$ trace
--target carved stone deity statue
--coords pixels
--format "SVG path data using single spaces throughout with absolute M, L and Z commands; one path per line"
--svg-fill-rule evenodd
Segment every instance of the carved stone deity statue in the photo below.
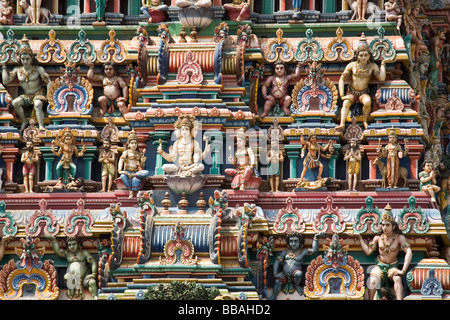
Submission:
M 138 138 L 136 133 L 133 129 L 128 136 L 127 144 L 127 148 L 120 157 L 118 165 L 118 172 L 121 176 L 120 177 L 125 186 L 129 189 L 129 198 L 132 198 L 138 190 L 143 180 L 144 179 L 149 176 L 149 171 L 145 170 L 145 163 L 146 159 L 145 154 L 145 150 L 142 152 L 139 151 L 138 146 Z
M 66 259 L 69 264 L 64 279 L 68 288 L 67 295 L 70 299 L 75 298 L 84 298 L 84 288 L 88 288 L 90 293 L 93 298 L 97 297 L 98 292 L 97 287 L 96 280 L 98 269 L 97 262 L 91 254 L 87 250 L 83 250 L 79 239 L 75 238 L 68 238 L 66 242 L 67 246 L 67 249 L 61 249 L 55 237 L 48 235 L 46 237 L 51 240 L 54 252 L 59 256 Z
M 11 0 L 1 0 L 1 3 L 2 7 L 0 10 L 0 24 L 3 25 L 13 25 L 13 20 L 14 12 L 13 8 L 11 4 Z
M 175 134 L 178 139 L 170 148 L 168 153 L 163 151 L 161 142 L 156 151 L 166 160 L 174 163 L 170 164 L 163 164 L 162 169 L 166 174 L 184 176 L 193 176 L 201 174 L 205 166 L 201 162 L 210 151 L 210 146 L 207 138 L 205 135 L 204 139 L 206 143 L 204 152 L 202 152 L 200 144 L 195 139 L 198 132 L 198 123 L 193 115 L 181 115 L 178 120 L 174 124 L 175 130 Z
M 112 190 L 112 186 L 114 178 L 116 171 L 116 155 L 115 151 L 111 149 L 111 140 L 103 140 L 103 147 L 100 153 L 98 160 L 102 165 L 102 188 L 99 192 L 109 192 Z
M 98 98 L 98 102 L 100 106 L 100 117 L 104 116 L 107 111 L 110 115 L 115 111 L 115 107 L 117 107 L 122 115 L 126 115 L 127 111 L 128 86 L 122 77 L 116 74 L 118 73 L 116 65 L 111 62 L 106 62 L 103 67 L 103 71 L 102 75 L 94 75 L 94 66 L 92 63 L 88 64 L 89 70 L 87 73 L 87 78 L 92 81 L 102 82 L 103 88 L 103 95 Z
M 304 243 L 303 235 L 297 232 L 286 234 L 285 238 L 288 249 L 281 252 L 275 261 L 273 269 L 275 280 L 275 284 L 273 289 L 273 293 L 269 300 L 276 300 L 278 295 L 283 288 L 288 293 L 296 291 L 302 296 L 304 293 L 303 287 L 301 285 L 303 278 L 302 266 L 307 256 L 317 253 L 319 249 L 319 242 L 318 238 L 321 234 L 314 235 L 312 248 L 307 250 L 303 249 Z
M 292 98 L 288 93 L 288 89 L 289 83 L 292 79 L 299 80 L 301 73 L 301 63 L 298 63 L 294 74 L 287 75 L 286 65 L 280 62 L 276 62 L 274 66 L 274 74 L 268 78 L 263 84 L 261 89 L 262 95 L 265 101 L 263 109 L 263 113 L 259 115 L 261 119 L 269 115 L 270 110 L 278 104 L 285 114 L 287 115 L 291 114 L 290 107 L 292 103 Z M 267 92 L 270 86 L 270 93 Z
M 57 185 L 65 185 L 74 180 L 76 173 L 77 169 L 74 163 L 72 158 L 75 153 L 75 157 L 82 157 L 87 147 L 83 144 L 81 152 L 75 144 L 76 139 L 69 128 L 66 128 L 59 133 L 52 142 L 51 150 L 57 157 L 61 156 L 56 168 L 58 179 Z M 58 151 L 55 150 L 55 146 L 59 147 Z
M 318 168 L 318 175 L 316 180 L 318 181 L 322 179 L 323 165 L 320 160 L 321 152 L 327 151 L 332 144 L 332 140 L 329 140 L 328 144 L 322 147 L 317 141 L 317 136 L 312 135 L 308 137 L 308 141 L 304 140 L 303 136 L 300 137 L 303 146 L 301 152 L 301 158 L 304 158 L 303 164 L 303 168 L 300 179 L 299 184 L 302 183 L 308 169 Z M 305 151 L 307 152 L 305 156 Z
M 357 139 L 350 139 L 350 147 L 346 151 L 344 156 L 344 160 L 348 162 L 347 170 L 348 178 L 348 191 L 357 191 L 356 187 L 358 180 L 358 176 L 360 172 L 361 162 L 361 153 Z
M 145 16 L 148 20 L 148 23 L 158 23 L 164 21 L 167 16 L 168 6 L 162 3 L 161 4 L 161 0 L 142 0 L 141 2 L 142 6 L 141 6 L 140 10 Z
M 383 147 L 379 146 L 377 150 L 381 158 L 387 157 L 386 167 L 387 171 L 386 174 L 389 188 L 397 188 L 399 175 L 399 160 L 408 154 L 409 149 L 407 145 L 407 139 L 405 139 L 405 150 L 403 151 L 401 146 L 398 142 L 397 136 L 394 130 L 391 130 L 388 136 L 388 144 Z
M 33 191 L 34 177 L 36 173 L 36 165 L 39 161 L 38 153 L 34 149 L 34 143 L 31 139 L 26 141 L 26 145 L 21 157 L 21 161 L 23 164 L 23 170 L 22 170 L 25 189 L 25 193 L 32 193 Z
M 381 297 L 381 290 L 386 287 L 390 288 L 389 280 L 393 280 L 394 286 L 395 296 L 397 300 L 402 300 L 404 295 L 402 276 L 405 275 L 412 260 L 412 250 L 405 237 L 399 229 L 391 212 L 391 207 L 387 205 L 381 219 L 382 234 L 376 236 L 367 244 L 363 239 L 361 234 L 357 233 L 356 234 L 360 241 L 363 252 L 368 256 L 378 249 L 378 256 L 376 259 L 376 264 L 370 273 L 368 281 L 368 285 L 369 301 Z M 398 254 L 402 249 L 405 254 L 402 270 L 399 269 L 398 258 Z
M 21 65 L 13 68 L 12 71 L 8 72 L 6 65 L 2 65 L 2 74 L 3 84 L 6 86 L 16 79 L 18 79 L 20 85 L 23 90 L 23 94 L 20 95 L 12 101 L 12 105 L 18 116 L 22 122 L 20 130 L 21 132 L 25 129 L 29 122 L 26 118 L 24 108 L 29 106 L 33 106 L 39 127 L 39 130 L 45 130 L 44 125 L 44 112 L 43 108 L 47 101 L 45 90 L 41 83 L 49 84 L 50 80 L 49 76 L 45 71 L 43 67 L 37 65 L 31 47 L 26 43 L 19 51 L 19 56 Z M 25 39 L 25 43 L 29 40 Z
M 422 165 L 423 170 L 419 174 L 420 186 L 420 190 L 427 192 L 430 194 L 432 202 L 436 202 L 435 193 L 440 192 L 441 188 L 435 184 L 437 184 L 436 176 L 432 161 L 428 160 L 425 160 Z
M 345 68 L 339 80 L 339 93 L 343 103 L 341 111 L 340 125 L 336 127 L 336 130 L 343 130 L 345 127 L 345 123 L 351 107 L 354 104 L 358 102 L 363 105 L 363 124 L 365 129 L 367 129 L 371 108 L 372 101 L 369 90 L 370 81 L 373 75 L 380 81 L 385 81 L 386 73 L 385 61 L 383 60 L 380 67 L 374 62 L 372 53 L 370 48 L 366 42 L 362 42 L 358 47 L 355 53 L 354 61 L 350 62 Z M 350 77 L 350 83 L 345 92 L 345 81 Z M 362 40 L 366 40 L 364 36 Z

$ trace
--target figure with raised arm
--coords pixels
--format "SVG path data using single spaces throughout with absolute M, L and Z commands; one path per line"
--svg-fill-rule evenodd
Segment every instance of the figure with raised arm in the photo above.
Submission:
M 13 70 L 8 73 L 6 65 L 2 65 L 2 74 L 3 84 L 6 86 L 16 79 L 18 79 L 20 85 L 23 90 L 23 94 L 20 95 L 12 101 L 12 105 L 17 115 L 22 122 L 20 129 L 21 132 L 25 129 L 29 122 L 26 118 L 24 108 L 30 106 L 34 107 L 37 120 L 39 126 L 39 130 L 45 130 L 44 125 L 44 112 L 43 108 L 47 101 L 45 90 L 41 83 L 49 84 L 50 80 L 49 76 L 45 71 L 43 67 L 38 66 L 34 58 L 34 53 L 29 45 L 23 45 L 19 51 L 19 55 L 21 66 L 17 66 L 12 69 Z
M 319 242 L 318 238 L 323 234 L 315 234 L 313 240 L 312 248 L 307 250 L 303 249 L 304 243 L 304 239 L 303 235 L 297 232 L 293 232 L 286 235 L 285 239 L 288 249 L 281 252 L 275 261 L 273 268 L 273 271 L 275 279 L 275 284 L 273 288 L 273 293 L 269 300 L 276 300 L 279 293 L 284 288 L 286 292 L 292 292 L 297 291 L 300 296 L 304 295 L 304 291 L 301 282 L 303 279 L 303 275 L 302 266 L 307 256 L 316 254 L 319 250 Z
M 369 256 L 378 249 L 378 256 L 376 259 L 376 264 L 370 273 L 368 281 L 368 291 L 370 300 L 381 298 L 381 291 L 383 287 L 389 286 L 388 280 L 392 280 L 394 283 L 395 296 L 397 300 L 402 300 L 404 294 L 402 276 L 405 275 L 412 260 L 412 250 L 405 237 L 400 231 L 391 211 L 391 207 L 387 205 L 381 219 L 382 234 L 376 236 L 367 244 L 359 233 L 356 234 L 360 240 L 361 247 L 364 253 Z M 398 255 L 401 249 L 405 252 L 403 267 L 399 270 Z
M 92 81 L 102 82 L 103 88 L 103 95 L 98 98 L 98 102 L 100 106 L 100 117 L 104 116 L 107 112 L 111 115 L 115 110 L 116 106 L 124 117 L 127 112 L 128 86 L 122 77 L 117 74 L 118 73 L 116 65 L 112 62 L 106 62 L 103 67 L 102 75 L 94 75 L 94 66 L 92 63 L 88 64 L 89 68 L 87 74 L 87 78 Z
M 299 138 L 303 146 L 301 150 L 301 158 L 304 158 L 303 164 L 303 168 L 300 179 L 299 183 L 302 183 L 308 169 L 312 169 L 318 167 L 318 172 L 317 181 L 322 179 L 323 165 L 320 160 L 321 152 L 327 151 L 332 144 L 331 139 L 326 146 L 321 146 L 317 141 L 317 136 L 313 135 L 309 136 L 308 141 L 304 141 L 303 135 Z M 305 157 L 305 151 L 307 152 Z
M 363 105 L 363 124 L 365 129 L 367 129 L 371 110 L 372 100 L 370 94 L 369 87 L 370 81 L 373 75 L 380 81 L 385 81 L 386 73 L 385 61 L 383 60 L 380 67 L 374 62 L 372 53 L 370 48 L 366 43 L 362 43 L 358 47 L 355 53 L 354 61 L 350 62 L 345 68 L 339 80 L 339 93 L 343 103 L 341 111 L 340 124 L 334 129 L 339 130 L 344 130 L 348 114 L 352 105 L 358 102 Z M 345 92 L 345 81 L 350 77 L 350 83 Z
M 276 62 L 274 66 L 274 74 L 267 79 L 263 84 L 261 89 L 262 95 L 265 101 L 263 109 L 263 113 L 259 115 L 261 119 L 269 115 L 270 110 L 278 104 L 285 114 L 288 115 L 291 113 L 290 108 L 292 101 L 292 97 L 288 94 L 288 90 L 289 82 L 293 79 L 297 81 L 300 79 L 301 71 L 301 62 L 298 63 L 294 74 L 287 75 L 286 65 L 282 62 Z M 270 93 L 267 91 L 270 87 Z

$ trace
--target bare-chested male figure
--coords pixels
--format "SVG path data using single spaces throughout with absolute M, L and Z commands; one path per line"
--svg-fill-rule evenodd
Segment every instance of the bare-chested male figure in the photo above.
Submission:
M 111 62 L 105 62 L 103 69 L 103 75 L 94 75 L 94 66 L 92 63 L 88 64 L 89 70 L 87 74 L 87 78 L 92 81 L 102 82 L 103 86 L 103 96 L 99 97 L 98 101 L 101 110 L 100 117 L 104 116 L 106 112 L 112 115 L 116 106 L 123 115 L 125 115 L 127 111 L 128 86 L 122 77 L 117 75 L 117 70 L 115 65 Z
M 289 96 L 288 91 L 289 82 L 293 79 L 298 80 L 300 79 L 301 71 L 301 63 L 298 63 L 294 74 L 288 75 L 286 73 L 286 67 L 284 63 L 277 62 L 274 67 L 274 75 L 270 76 L 263 84 L 262 89 L 262 95 L 265 100 L 264 106 L 263 113 L 259 115 L 261 119 L 262 118 L 266 117 L 269 113 L 272 108 L 278 103 L 280 107 L 286 115 L 290 115 L 290 106 L 292 102 L 292 98 Z M 271 88 L 269 95 L 267 91 L 270 86 Z

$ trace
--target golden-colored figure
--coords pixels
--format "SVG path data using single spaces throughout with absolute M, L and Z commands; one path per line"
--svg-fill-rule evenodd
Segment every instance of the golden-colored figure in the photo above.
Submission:
M 109 192 L 112 190 L 112 186 L 114 178 L 116 171 L 116 154 L 111 148 L 111 140 L 103 140 L 103 147 L 100 153 L 98 160 L 102 165 L 102 188 L 99 192 Z
M 437 182 L 435 172 L 432 161 L 428 160 L 425 160 L 422 165 L 423 171 L 419 173 L 420 186 L 420 190 L 427 192 L 430 194 L 432 202 L 436 202 L 435 193 L 439 192 L 441 188 L 435 184 L 437 184 Z
M 393 280 L 395 295 L 397 300 L 403 300 L 403 292 L 402 276 L 405 275 L 412 259 L 412 250 L 405 237 L 399 229 L 391 212 L 391 208 L 388 203 L 381 218 L 381 222 L 382 234 L 374 237 L 372 241 L 367 244 L 359 233 L 355 234 L 359 238 L 362 250 L 368 256 L 372 254 L 378 247 L 378 256 L 376 260 L 376 264 L 370 273 L 368 281 L 368 287 L 369 299 L 373 300 L 380 297 L 380 292 L 383 287 L 388 286 L 388 279 Z M 398 267 L 398 263 L 397 256 L 401 249 L 405 252 L 404 262 L 401 271 Z M 378 290 L 378 295 L 376 295 Z
M 73 162 L 72 157 L 75 154 L 76 157 L 82 157 L 87 147 L 83 144 L 82 150 L 80 152 L 75 144 L 76 139 L 69 128 L 67 128 L 62 131 L 62 142 L 58 134 L 52 142 L 51 150 L 58 158 L 62 153 L 62 156 L 57 165 L 56 168 L 58 179 L 57 185 L 63 184 L 67 184 L 75 179 L 76 171 L 77 170 L 76 166 Z M 55 150 L 55 146 L 59 147 L 58 151 Z
M 350 139 L 350 148 L 346 151 L 344 156 L 344 160 L 348 162 L 347 175 L 348 173 L 348 191 L 357 191 L 356 187 L 358 180 L 358 176 L 360 172 L 361 160 L 361 153 L 357 139 Z
M 380 144 L 377 151 L 381 157 L 386 157 L 387 159 L 386 168 L 387 166 L 387 172 L 386 174 L 389 188 L 397 188 L 398 181 L 399 175 L 399 160 L 408 154 L 409 149 L 407 145 L 407 139 L 405 139 L 405 152 L 400 145 L 397 140 L 397 136 L 394 130 L 391 130 L 388 136 L 388 144 L 382 148 Z
M 87 73 L 87 78 L 92 81 L 102 82 L 103 88 L 103 95 L 98 98 L 98 102 L 101 110 L 100 117 L 104 116 L 107 113 L 112 114 L 117 106 L 122 115 L 126 115 L 127 111 L 128 86 L 122 77 L 117 75 L 117 69 L 115 64 L 111 62 L 106 62 L 103 67 L 103 75 L 94 75 L 94 66 L 92 63 L 88 64 L 89 70 Z
M 36 164 L 38 163 L 39 159 L 38 153 L 34 149 L 34 144 L 32 140 L 27 140 L 24 152 L 22 153 L 21 160 L 24 163 L 22 172 L 23 174 L 25 190 L 25 193 L 33 193 L 34 177 L 36 173 Z
M 359 102 L 363 105 L 363 124 L 366 130 L 368 126 L 368 121 L 370 114 L 372 101 L 369 90 L 369 85 L 372 75 L 375 75 L 379 81 L 384 81 L 386 77 L 385 61 L 383 60 L 380 68 L 373 60 L 373 55 L 368 44 L 360 44 L 355 53 L 355 60 L 348 64 L 340 78 L 339 83 L 339 93 L 343 103 L 341 111 L 340 125 L 336 127 L 336 130 L 343 130 L 345 127 L 345 123 L 351 107 L 354 103 Z M 344 91 L 345 87 L 345 81 L 351 76 L 350 83 L 346 91 Z
M 331 139 L 326 146 L 322 146 L 317 142 L 317 138 L 315 135 L 311 135 L 308 139 L 308 141 L 304 140 L 303 136 L 300 136 L 301 142 L 303 146 L 301 152 L 301 158 L 305 158 L 303 162 L 303 168 L 300 179 L 299 183 L 300 185 L 303 181 L 306 173 L 308 169 L 312 169 L 318 167 L 318 175 L 316 180 L 322 180 L 323 165 L 320 161 L 320 157 L 321 153 L 327 151 L 332 144 Z M 306 155 L 305 154 L 306 149 L 308 151 Z
M 129 194 L 129 198 L 132 198 L 137 191 L 138 191 L 143 179 L 144 179 L 149 175 L 149 171 L 145 170 L 145 163 L 146 159 L 145 154 L 145 148 L 141 154 L 138 148 L 138 138 L 136 133 L 133 129 L 128 136 L 127 148 L 120 157 L 118 165 L 118 173 L 121 174 L 120 178 L 126 187 L 130 189 Z

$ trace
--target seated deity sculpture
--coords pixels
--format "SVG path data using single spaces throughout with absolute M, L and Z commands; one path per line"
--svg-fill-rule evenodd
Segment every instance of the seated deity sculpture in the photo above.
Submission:
M 237 168 L 229 168 L 225 169 L 225 174 L 232 177 L 231 188 L 241 190 L 252 189 L 258 189 L 261 182 L 261 178 L 256 168 L 256 157 L 251 148 L 246 146 L 246 136 L 244 128 L 240 128 L 237 133 L 236 138 L 236 150 L 234 155 L 229 154 L 228 160 Z M 231 153 L 231 146 L 228 147 Z
M 161 143 L 156 151 L 166 160 L 174 163 L 170 164 L 163 164 L 162 169 L 166 174 L 184 176 L 193 176 L 201 174 L 205 166 L 201 162 L 210 151 L 210 147 L 207 141 L 207 137 L 203 137 L 206 143 L 204 152 L 202 152 L 200 145 L 194 138 L 196 137 L 198 130 L 198 123 L 192 115 L 181 115 L 174 125 L 175 129 L 175 134 L 178 139 L 170 148 L 168 153 L 164 152 Z
M 127 148 L 120 157 L 117 170 L 120 175 L 121 180 L 125 186 L 125 187 L 129 189 L 129 198 L 132 198 L 139 189 L 144 179 L 149 176 L 149 171 L 145 170 L 145 163 L 146 159 L 145 154 L 145 150 L 142 152 L 139 151 L 138 146 L 138 138 L 136 133 L 133 129 L 128 136 L 127 144 Z
M 161 0 L 142 0 L 142 6 L 140 10 L 145 16 L 148 20 L 148 23 L 158 23 L 166 20 L 167 16 L 168 6 L 162 3 L 161 4 Z
M 2 9 L 1 7 L 0 10 L 0 24 L 3 25 L 13 25 L 13 20 L 14 12 L 13 8 L 11 4 L 11 0 L 1 0 Z

